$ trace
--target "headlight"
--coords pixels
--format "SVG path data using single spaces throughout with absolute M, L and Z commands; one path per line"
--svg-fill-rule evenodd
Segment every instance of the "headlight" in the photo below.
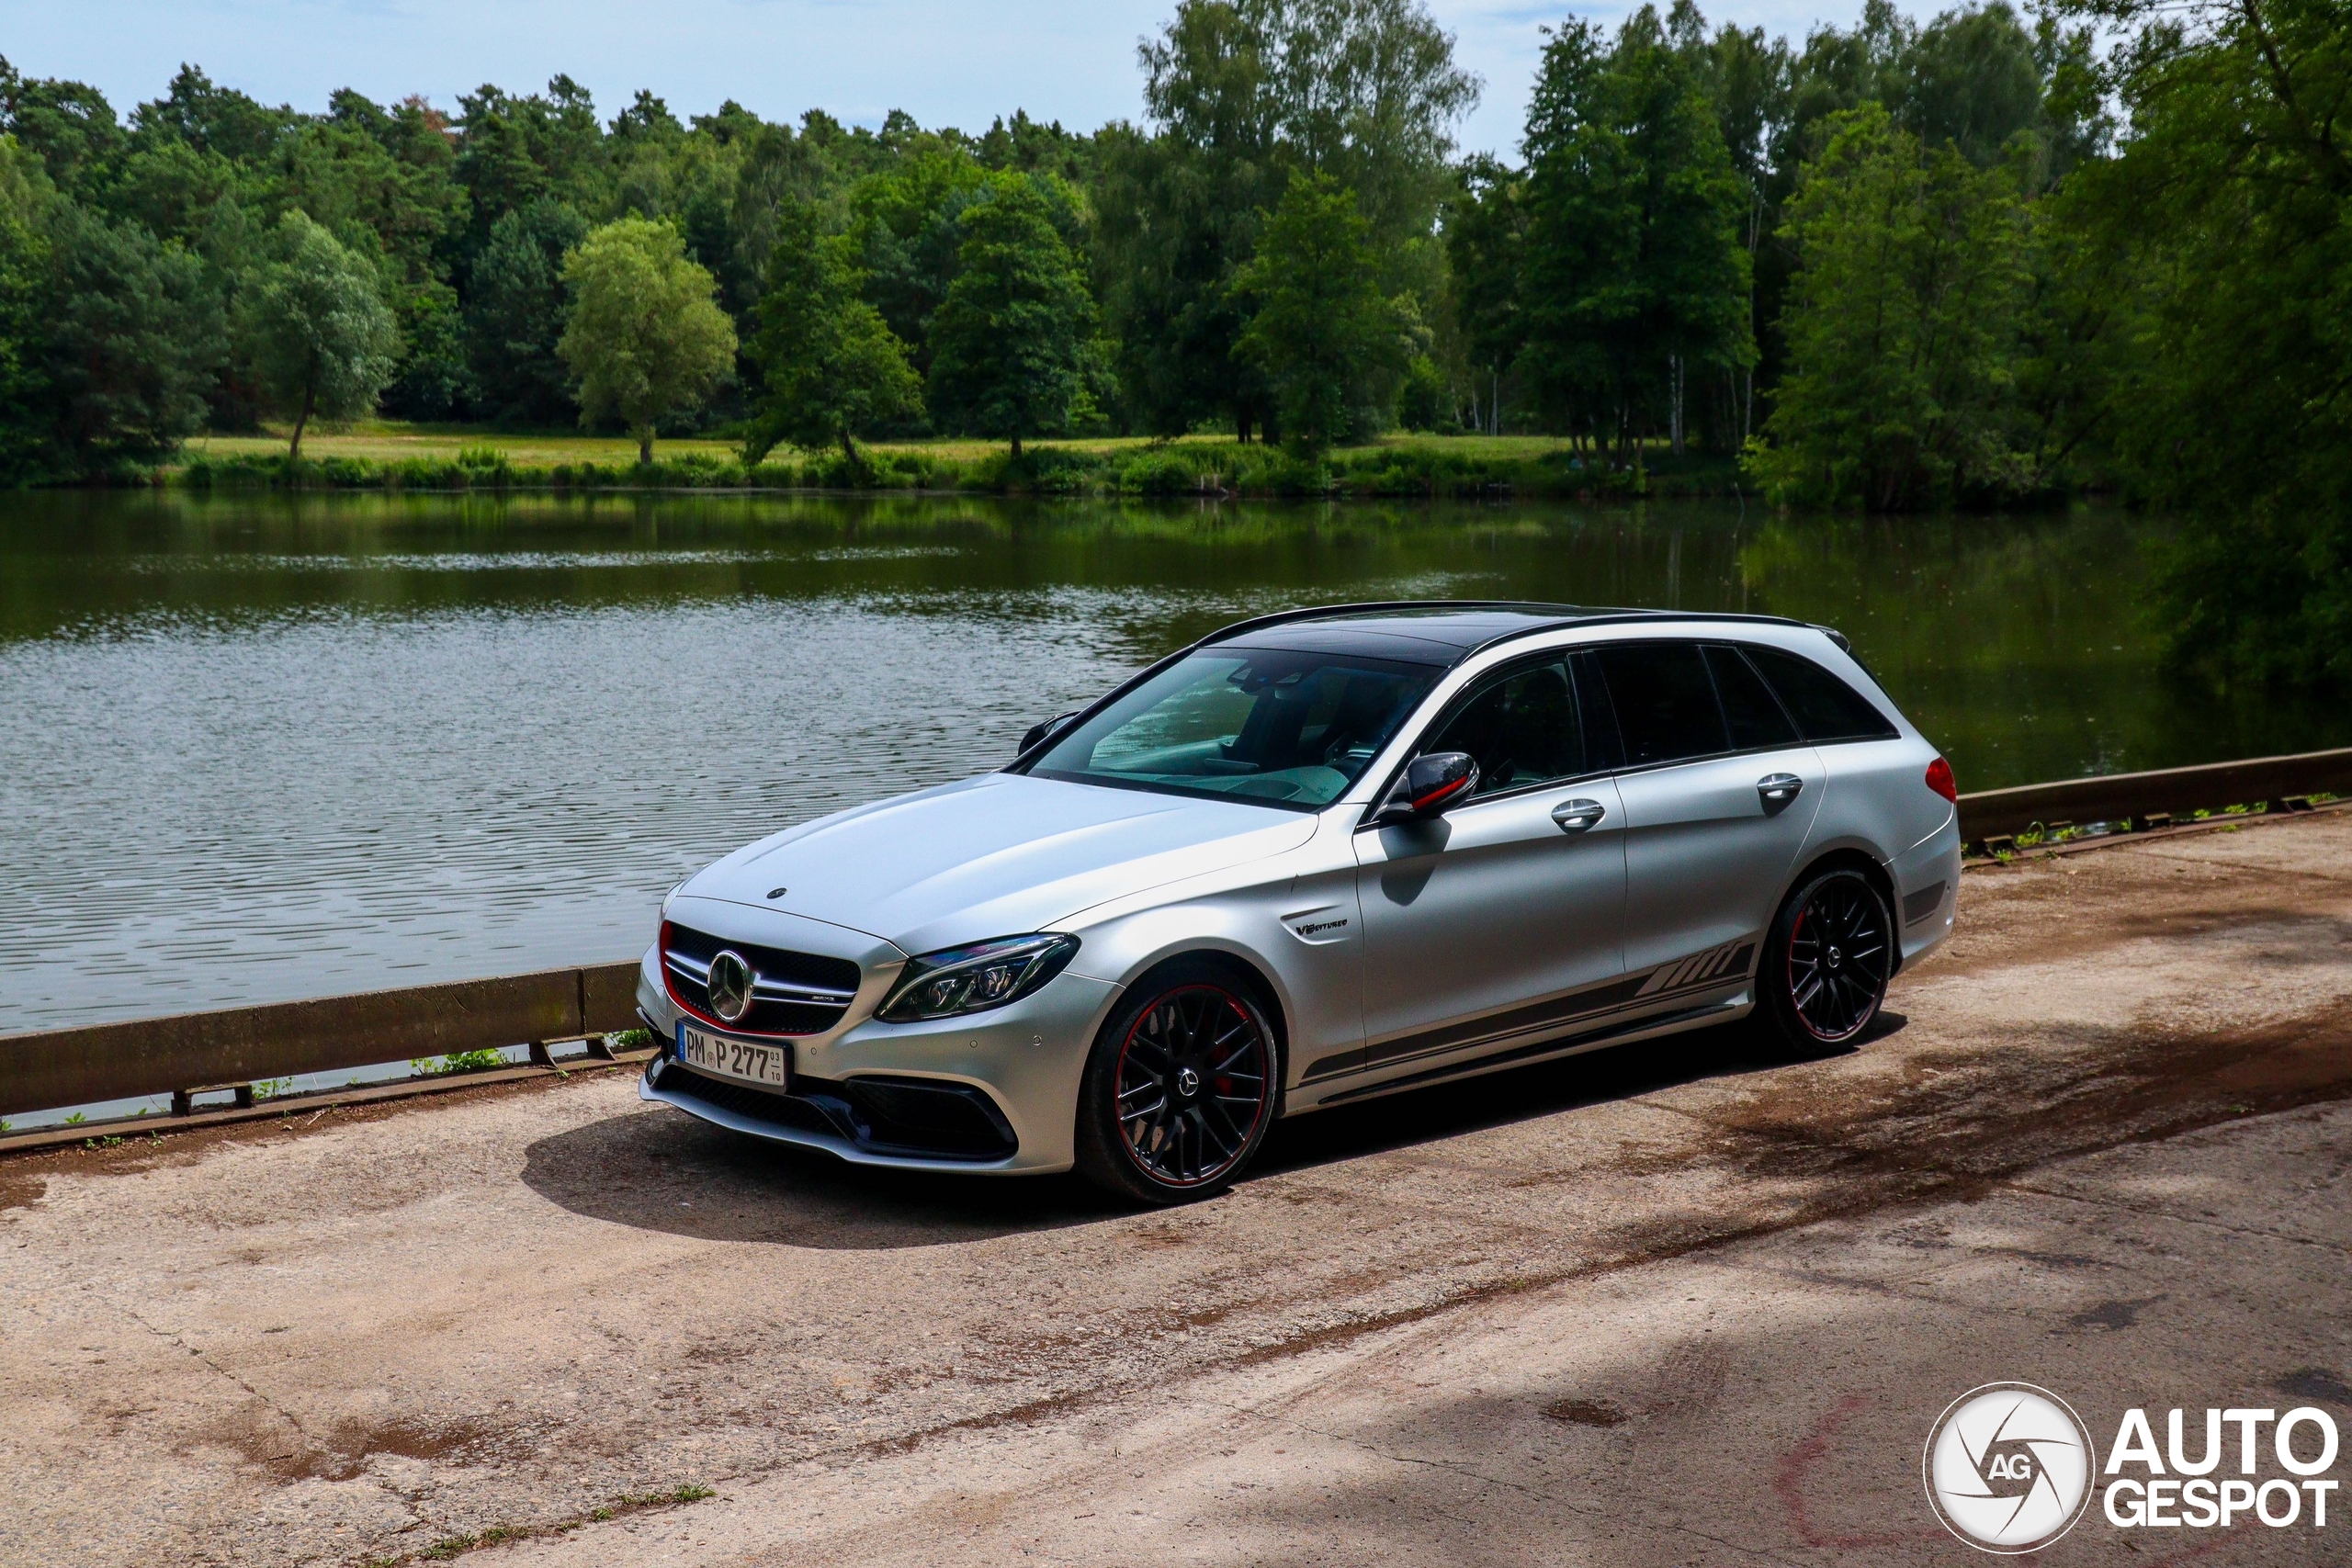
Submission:
M 922 955 L 910 960 L 903 976 L 876 1012 L 886 1021 L 908 1022 L 981 1011 L 1005 1005 L 1041 987 L 1066 966 L 1080 947 L 1079 939 L 1069 934 L 1046 933 L 998 939 Z

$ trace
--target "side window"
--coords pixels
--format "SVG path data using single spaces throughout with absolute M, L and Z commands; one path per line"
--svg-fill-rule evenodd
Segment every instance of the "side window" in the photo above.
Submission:
M 1799 742 L 1799 732 L 1773 694 L 1736 648 L 1710 644 L 1704 651 L 1726 716 L 1733 749 L 1740 750 L 1790 746 Z
M 1586 749 L 1565 658 L 1555 659 L 1498 672 L 1473 689 L 1467 699 L 1422 749 L 1426 751 L 1464 751 L 1476 760 L 1480 773 L 1476 796 L 1518 789 L 1587 772 Z
M 1721 753 L 1730 750 L 1728 734 L 1705 660 L 1697 645 L 1689 643 L 1629 643 L 1602 646 L 1594 652 L 1604 676 L 1623 741 L 1625 765 L 1636 767 Z
M 1782 700 L 1807 741 L 1818 743 L 1896 738 L 1899 732 L 1871 703 L 1826 669 L 1801 656 L 1776 649 L 1751 647 L 1746 650 Z

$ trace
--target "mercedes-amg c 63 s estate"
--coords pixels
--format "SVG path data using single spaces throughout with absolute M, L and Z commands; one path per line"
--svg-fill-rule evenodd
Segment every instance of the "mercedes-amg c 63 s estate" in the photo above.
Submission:
M 877 1166 L 992 1172 L 1079 1171 L 1133 1200 L 1170 1202 L 1218 1190 L 1247 1166 L 1277 1118 L 1741 1018 L 1798 1053 L 1855 1040 L 1875 1018 L 1891 976 L 1950 933 L 1961 856 L 1952 773 L 1831 630 L 1772 618 L 1507 604 L 1409 603 L 1326 608 L 1248 620 L 1168 656 L 1085 709 L 1037 726 L 1004 770 L 845 811 L 777 833 L 720 860 L 670 894 L 639 979 L 639 1006 L 662 1043 L 640 1093 L 732 1129 Z

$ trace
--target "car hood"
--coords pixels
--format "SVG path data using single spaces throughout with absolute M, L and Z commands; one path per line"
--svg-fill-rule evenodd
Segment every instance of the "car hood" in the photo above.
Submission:
M 677 891 L 684 896 L 717 898 L 827 921 L 894 942 L 910 954 L 991 937 L 1037 931 L 1109 899 L 1284 852 L 1313 835 L 1314 816 L 1273 807 L 993 773 L 821 818 L 748 846 L 695 875 Z

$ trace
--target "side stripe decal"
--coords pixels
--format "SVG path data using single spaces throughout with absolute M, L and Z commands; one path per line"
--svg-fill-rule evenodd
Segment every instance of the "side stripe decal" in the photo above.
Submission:
M 1736 968 L 1743 975 L 1752 944 L 1736 941 L 1668 964 L 1654 972 L 1636 994 L 1643 998 L 1672 991 L 1689 985 L 1710 981 Z
M 1631 976 L 1560 998 L 1400 1036 L 1369 1047 L 1360 1056 L 1351 1051 L 1317 1060 L 1303 1077 L 1302 1083 L 1510 1037 L 1564 1023 L 1585 1021 L 1679 993 L 1725 985 L 1747 976 L 1758 944 L 1751 939 L 1721 945 L 1642 975 Z

